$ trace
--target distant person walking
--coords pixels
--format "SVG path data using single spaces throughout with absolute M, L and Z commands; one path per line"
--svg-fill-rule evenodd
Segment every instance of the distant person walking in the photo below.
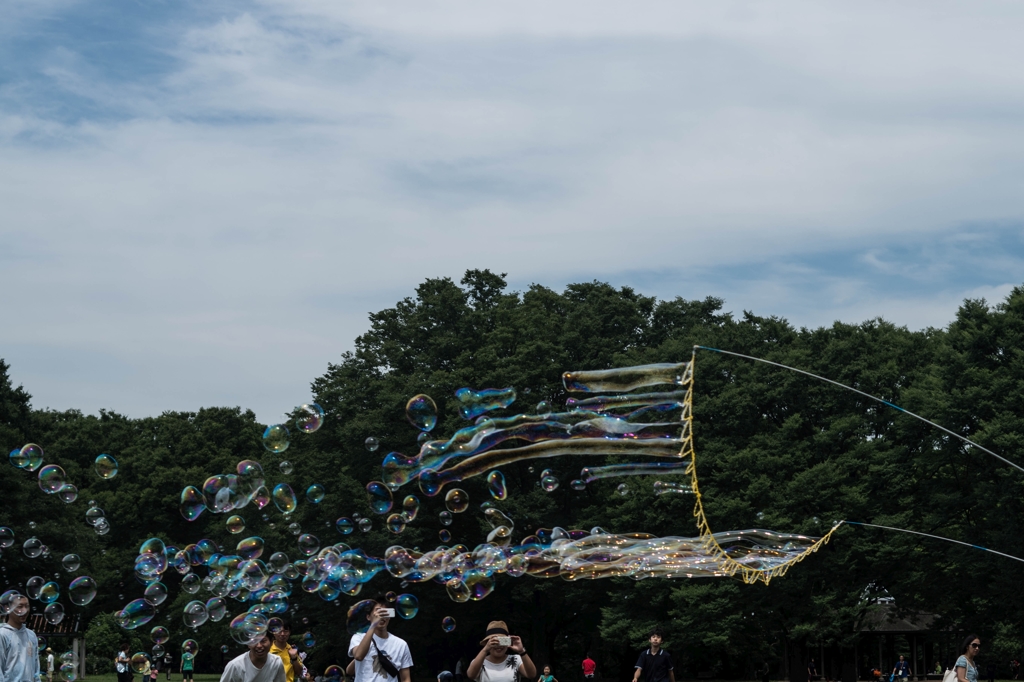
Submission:
M 981 644 L 980 639 L 975 635 L 971 635 L 964 640 L 961 650 L 961 655 L 957 660 L 954 667 L 958 678 L 958 682 L 979 682 L 977 665 L 975 659 L 980 649 Z
M 909 676 L 909 666 L 903 655 L 900 655 L 898 660 L 895 665 L 892 674 L 896 678 L 897 678 L 903 682 L 905 682 Z
M 172 655 L 169 652 L 164 654 L 163 663 L 166 675 L 166 680 L 170 681 L 171 677 L 171 671 L 173 659 Z
M 180 664 L 179 665 L 179 671 L 182 675 L 183 682 L 193 682 L 195 655 L 191 650 L 186 648 L 182 651 Z M 227 668 L 225 668 L 226 673 Z
M 47 647 L 45 651 L 47 655 L 46 657 L 47 671 L 47 678 L 48 682 L 53 682 L 55 666 L 55 658 L 51 647 Z
M 130 646 L 129 642 L 126 641 L 121 644 L 120 650 L 115 657 L 115 667 L 117 674 L 117 678 L 118 682 L 131 682 L 133 677 L 130 665 L 130 657 L 128 653 Z

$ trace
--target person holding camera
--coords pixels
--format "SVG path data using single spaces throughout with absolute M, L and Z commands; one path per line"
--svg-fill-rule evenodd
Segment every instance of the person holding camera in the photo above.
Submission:
M 508 628 L 504 621 L 491 621 L 488 625 L 484 638 L 480 643 L 483 648 L 468 666 L 467 673 L 468 678 L 477 682 L 523 682 L 534 679 L 537 674 L 536 667 L 526 652 L 520 636 L 509 635 Z
M 367 618 L 370 623 L 367 633 L 355 633 L 350 640 L 348 652 L 355 662 L 355 682 L 411 682 L 410 670 L 413 664 L 408 644 L 402 639 L 388 632 L 388 624 L 395 614 L 395 610 L 386 606 L 385 600 L 380 597 L 373 599 Z

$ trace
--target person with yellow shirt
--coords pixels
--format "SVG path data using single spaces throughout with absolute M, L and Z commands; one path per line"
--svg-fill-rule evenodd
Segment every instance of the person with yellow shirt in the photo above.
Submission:
M 295 672 L 302 669 L 302 664 L 299 659 L 298 650 L 288 642 L 291 633 L 289 621 L 284 621 L 281 626 L 271 632 L 273 639 L 269 654 L 275 654 L 281 658 L 285 672 L 285 682 L 295 682 L 299 676 Z

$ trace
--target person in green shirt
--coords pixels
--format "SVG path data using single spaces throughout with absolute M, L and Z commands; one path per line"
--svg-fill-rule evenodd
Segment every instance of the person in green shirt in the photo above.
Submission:
M 181 656 L 180 671 L 183 677 L 183 681 L 193 682 L 193 672 L 195 656 L 192 652 L 187 649 L 183 651 Z

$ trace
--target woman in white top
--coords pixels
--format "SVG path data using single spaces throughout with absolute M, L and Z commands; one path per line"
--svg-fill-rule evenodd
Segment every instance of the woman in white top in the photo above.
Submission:
M 476 682 L 524 682 L 533 680 L 537 674 L 536 668 L 526 651 L 519 636 L 510 635 L 505 621 L 491 621 L 488 625 L 484 638 L 481 642 L 482 649 L 467 668 L 467 676 Z
M 957 675 L 958 682 L 978 682 L 978 672 L 975 660 L 980 648 L 980 638 L 972 634 L 964 640 L 962 648 L 962 654 L 957 660 L 954 667 Z

